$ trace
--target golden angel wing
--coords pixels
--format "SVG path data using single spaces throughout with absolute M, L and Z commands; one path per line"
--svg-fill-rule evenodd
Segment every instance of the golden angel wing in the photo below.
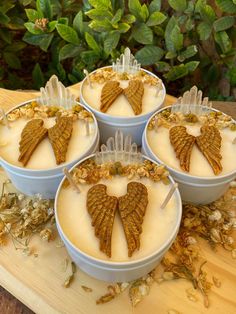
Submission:
M 142 183 L 134 182 L 130 182 L 127 186 L 127 193 L 125 196 L 119 197 L 119 211 L 123 226 L 125 234 L 128 247 L 128 256 L 131 257 L 134 251 L 140 249 L 140 235 L 142 232 L 142 226 L 143 220 L 148 202 L 148 194 L 147 189 Z
M 190 164 L 190 160 L 192 149 L 196 139 L 195 137 L 187 133 L 186 127 L 182 126 L 175 126 L 170 129 L 169 134 L 170 141 L 175 151 L 176 155 L 176 156 L 180 161 L 180 167 L 185 171 L 189 172 Z
M 113 196 L 109 196 L 106 192 L 107 188 L 104 184 L 98 184 L 89 189 L 87 196 L 87 209 L 92 219 L 92 225 L 95 229 L 95 235 L 99 238 L 100 242 L 100 250 L 104 253 L 109 257 L 111 257 L 111 242 L 113 225 L 118 201 L 117 197 Z
M 73 118 L 71 117 L 61 116 L 57 118 L 56 124 L 52 127 L 48 129 L 48 134 L 54 153 L 56 159 L 56 163 L 59 165 L 61 163 L 66 161 L 66 155 L 70 139 L 72 134 L 73 128 Z
M 103 86 L 101 94 L 101 104 L 100 109 L 102 112 L 106 112 L 119 95 L 123 92 L 123 90 L 120 86 L 120 83 L 116 81 L 109 81 Z
M 41 119 L 33 119 L 27 123 L 22 131 L 21 135 L 21 139 L 19 145 L 20 145 L 19 149 L 20 153 L 18 160 L 18 161 L 22 162 L 24 166 L 27 164 L 34 151 L 42 140 L 46 137 L 47 133 L 47 129 L 43 127 L 44 121 Z
M 141 114 L 142 110 L 142 100 L 144 92 L 144 86 L 142 81 L 136 80 L 131 80 L 128 87 L 124 89 L 124 93 L 132 108 L 135 114 L 136 115 Z
M 219 174 L 222 170 L 222 166 L 220 161 L 222 158 L 221 153 L 220 155 L 221 143 L 222 139 L 219 130 L 214 126 L 202 126 L 201 129 L 201 135 L 196 138 L 196 142 L 198 147 L 203 154 L 205 156 L 213 170 L 215 175 Z

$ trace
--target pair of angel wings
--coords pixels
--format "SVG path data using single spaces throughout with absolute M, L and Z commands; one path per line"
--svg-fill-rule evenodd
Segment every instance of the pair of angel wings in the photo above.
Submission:
M 19 149 L 20 153 L 18 161 L 22 162 L 25 167 L 33 153 L 41 141 L 48 135 L 50 141 L 53 149 L 57 164 L 65 162 L 66 158 L 66 154 L 68 147 L 73 128 L 73 118 L 71 117 L 60 116 L 58 117 L 54 126 L 48 129 L 44 127 L 44 121 L 41 119 L 34 119 L 28 122 L 23 129 L 21 135 L 21 139 L 19 145 Z
M 113 225 L 116 211 L 118 208 L 125 234 L 128 247 L 128 256 L 131 257 L 134 251 L 140 248 L 140 235 L 142 231 L 142 224 L 148 202 L 148 197 L 147 188 L 142 183 L 134 182 L 130 182 L 127 186 L 127 194 L 121 197 L 109 196 L 107 193 L 107 189 L 106 185 L 98 184 L 89 189 L 87 196 L 87 208 L 92 220 L 92 225 L 95 229 L 95 235 L 100 239 L 100 250 L 109 257 L 111 257 L 111 242 Z
M 109 81 L 103 86 L 101 94 L 101 103 L 100 110 L 103 112 L 107 112 L 107 111 L 112 104 L 120 94 L 124 93 L 133 110 L 136 116 L 142 112 L 142 99 L 144 92 L 144 86 L 142 81 L 136 80 L 131 80 L 127 88 L 123 89 L 120 87 L 120 83 L 117 81 Z
M 212 168 L 215 175 L 219 174 L 222 170 L 221 161 L 222 157 L 220 153 L 222 139 L 219 130 L 214 126 L 205 125 L 201 127 L 201 135 L 196 137 L 191 135 L 187 133 L 186 127 L 182 126 L 176 126 L 171 128 L 169 132 L 170 141 L 175 150 L 176 156 L 180 161 L 180 165 L 183 170 L 188 172 L 190 167 L 190 159 L 193 146 L 196 143 L 199 149 L 203 154 L 209 163 Z

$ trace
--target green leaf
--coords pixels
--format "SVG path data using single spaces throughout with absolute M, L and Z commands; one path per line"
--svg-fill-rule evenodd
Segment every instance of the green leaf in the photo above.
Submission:
M 31 4 L 32 0 L 23 0 L 22 2 L 23 6 L 27 6 L 27 5 Z
M 160 48 L 156 46 L 150 45 L 148 45 L 138 51 L 135 55 L 135 57 L 139 63 L 140 63 L 143 65 L 150 65 L 155 63 L 161 59 L 163 57 L 164 53 L 163 49 Z
M 160 26 L 154 26 L 153 28 L 153 32 L 159 37 L 164 37 L 164 29 Z
M 100 59 L 100 55 L 98 54 L 94 51 L 86 51 L 81 53 L 81 58 L 83 62 L 87 65 L 91 65 L 96 64 L 99 59 Z
M 124 10 L 125 8 L 125 0 L 111 0 L 111 3 L 113 12 L 114 12 L 120 8 L 120 9 Z
M 223 53 L 226 53 L 231 50 L 232 46 L 232 43 L 228 35 L 225 31 L 220 31 L 222 32 L 218 32 L 214 34 L 214 36 L 215 40 L 220 47 Z
M 80 41 L 78 37 L 77 33 L 72 27 L 62 24 L 58 24 L 57 23 L 56 28 L 59 34 L 65 41 L 75 44 L 79 44 Z
M 146 21 L 149 16 L 149 12 L 147 7 L 146 4 L 143 4 L 141 8 L 141 15 L 144 22 L 146 22 Z
M 171 34 L 173 29 L 177 24 L 175 17 L 172 14 L 172 16 L 169 20 L 165 30 L 165 44 L 168 51 L 176 52 L 175 51 L 175 47 L 173 42 L 171 38 Z
M 69 21 L 67 17 L 60 17 L 58 20 L 58 24 L 68 25 L 69 23 Z
M 210 37 L 212 29 L 211 25 L 209 25 L 209 24 L 205 22 L 201 22 L 197 27 L 197 31 L 200 37 L 200 40 L 206 40 Z
M 192 45 L 190 46 L 189 46 L 185 49 L 187 50 L 182 51 L 179 55 L 177 59 L 181 62 L 182 62 L 186 59 L 190 58 L 195 55 L 198 51 L 197 47 L 196 45 Z
M 12 43 L 12 32 L 11 32 L 8 30 L 4 30 L 0 28 L 0 38 L 7 43 L 10 44 Z
M 189 17 L 186 23 L 185 24 L 186 30 L 189 31 L 193 29 L 195 25 L 195 23 L 193 19 Z
M 157 11 L 160 11 L 161 7 L 161 0 L 155 0 L 151 1 L 151 2 L 149 6 L 149 13 L 151 14 Z
M 159 72 L 165 72 L 169 71 L 171 67 L 170 67 L 169 63 L 161 61 L 157 62 L 156 63 L 156 68 L 157 66 L 156 70 Z
M 176 11 L 178 12 L 182 12 L 186 9 L 187 5 L 186 0 L 168 0 L 169 5 Z
M 112 50 L 116 48 L 119 42 L 120 38 L 120 33 L 117 31 L 113 31 L 111 32 L 107 35 L 105 40 L 104 41 L 104 49 L 106 53 L 110 54 Z
M 33 34 L 43 34 L 44 32 L 40 29 L 36 28 L 34 23 L 30 22 L 26 22 L 25 24 L 24 22 L 24 25 L 29 32 Z
M 19 59 L 14 53 L 10 52 L 4 52 L 3 55 L 3 57 L 5 61 L 8 65 L 10 68 L 15 69 L 20 69 L 21 67 L 21 63 Z
M 115 25 L 116 24 L 121 20 L 122 14 L 123 13 L 121 9 L 118 9 L 116 13 L 112 19 L 111 22 L 112 25 Z
M 233 67 L 229 69 L 227 73 L 227 76 L 229 79 L 231 86 L 236 86 L 236 67 Z
M 50 2 L 50 0 L 37 0 L 36 3 L 36 5 L 37 11 L 42 12 L 44 17 L 50 19 L 51 19 L 52 15 L 52 10 Z
M 0 12 L 4 13 L 4 14 L 6 13 L 11 9 L 15 7 L 15 4 L 11 3 L 10 1 L 6 0 L 7 1 L 2 1 L 3 4 L 0 6 Z
M 38 46 L 44 51 L 46 52 L 54 36 L 54 34 L 52 33 L 48 34 L 44 34 L 36 35 L 29 33 L 31 32 L 26 32 L 23 38 L 23 40 L 29 44 L 33 45 Z
M 222 11 L 227 13 L 234 14 L 236 13 L 236 3 L 235 3 L 231 0 L 215 0 L 215 1 L 218 6 Z
M 125 33 L 129 30 L 131 26 L 129 24 L 125 23 L 119 23 L 118 26 L 118 31 L 121 33 Z
M 136 18 L 137 19 L 140 21 L 146 21 L 146 15 L 145 11 L 147 10 L 143 9 L 142 8 L 141 4 L 139 0 L 129 0 L 128 5 L 128 6 L 130 13 L 132 13 Z
M 48 23 L 47 26 L 47 32 L 53 32 L 55 29 L 58 22 L 56 21 L 52 21 Z
M 110 8 L 111 10 L 111 4 L 110 0 L 89 0 L 90 5 L 96 8 L 103 8 L 108 9 Z
M 85 35 L 85 39 L 89 47 L 93 50 L 99 54 L 101 50 L 95 39 L 94 40 L 93 36 L 86 32 Z
M 175 50 L 180 51 L 178 50 L 182 49 L 183 45 L 183 34 L 181 34 L 180 29 L 178 25 L 175 25 L 170 35 L 171 40 L 174 45 Z
M 216 17 L 215 13 L 212 7 L 208 5 L 206 5 L 200 8 L 200 14 L 203 20 L 204 21 L 209 24 L 211 24 L 215 21 Z
M 59 52 L 59 60 L 61 61 L 69 58 L 73 58 L 77 56 L 81 53 L 81 47 L 74 45 L 69 43 L 62 47 Z
M 165 21 L 167 17 L 162 13 L 160 12 L 155 12 L 151 14 L 146 24 L 148 26 L 152 26 L 159 25 Z
M 142 23 L 138 25 L 136 25 L 134 26 L 132 32 L 132 37 L 138 42 L 142 44 L 152 44 L 153 40 L 153 33 L 151 29 L 146 24 Z
M 109 21 L 105 20 L 102 21 L 94 20 L 89 24 L 89 27 L 98 32 L 104 32 L 113 30 L 113 28 Z
M 215 31 L 217 32 L 225 30 L 233 26 L 235 22 L 235 18 L 232 16 L 225 16 L 223 17 L 222 17 L 215 21 L 213 25 Z
M 20 41 L 15 41 L 5 48 L 4 51 L 9 52 L 15 52 L 19 51 L 23 49 L 27 46 L 24 42 Z
M 188 71 L 184 64 L 180 64 L 182 65 L 174 66 L 172 67 L 170 71 L 166 74 L 163 76 L 169 81 L 174 81 L 178 79 L 187 75 L 188 73 Z
M 177 53 L 173 51 L 168 51 L 165 56 L 166 59 L 174 59 L 177 55 Z
M 185 66 L 188 71 L 188 72 L 192 72 L 195 71 L 198 66 L 200 62 L 198 61 L 193 61 L 186 63 Z
M 84 29 L 83 24 L 83 12 L 81 11 L 79 11 L 76 15 L 73 21 L 73 27 L 78 33 L 83 34 Z
M 25 9 L 26 14 L 30 22 L 35 22 L 36 18 L 37 19 L 43 18 L 43 15 L 41 11 L 37 11 L 33 9 Z
M 106 18 L 111 21 L 113 16 L 111 12 L 104 8 L 100 8 L 98 9 L 92 9 L 86 12 L 85 11 L 85 15 L 87 15 L 90 19 L 95 20 L 103 21 L 105 17 Z
M 40 89 L 40 87 L 44 86 L 45 82 L 44 76 L 40 66 L 39 63 L 36 63 L 32 72 L 32 77 L 34 82 L 34 86 L 36 89 Z
M 1 12 L 0 13 L 0 24 L 7 24 L 10 20 L 10 18 L 5 14 Z
M 128 15 L 123 16 L 122 21 L 126 23 L 131 24 L 135 22 L 136 20 L 135 16 L 130 14 L 126 14 Z

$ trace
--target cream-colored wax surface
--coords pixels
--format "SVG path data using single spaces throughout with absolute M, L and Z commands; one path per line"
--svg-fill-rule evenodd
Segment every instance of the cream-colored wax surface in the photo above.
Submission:
M 155 155 L 166 165 L 179 171 L 184 172 L 180 167 L 179 160 L 176 156 L 173 147 L 170 142 L 169 137 L 169 129 L 161 126 L 157 128 L 157 132 L 154 130 L 147 130 L 147 140 L 150 147 Z M 236 132 L 231 131 L 228 127 L 224 129 L 220 130 L 220 132 L 222 139 L 221 148 L 220 152 L 222 156 L 221 162 L 223 169 L 219 175 L 223 175 L 231 172 L 236 169 L 236 144 L 231 143 L 236 136 Z M 215 176 L 213 171 L 210 165 L 195 143 L 191 154 L 190 165 L 190 170 L 188 174 L 196 176 L 208 177 L 209 176 Z M 201 134 L 200 130 L 201 126 L 197 124 L 193 125 L 186 125 L 188 133 L 197 136 Z
M 164 93 L 162 88 L 157 95 L 157 87 L 148 84 L 144 84 L 144 94 L 142 100 L 142 114 L 146 114 L 152 111 L 157 108 L 161 105 Z M 83 85 L 82 93 L 83 97 L 87 104 L 98 111 L 100 111 L 101 100 L 100 102 L 102 89 L 105 83 L 103 84 L 98 83 L 94 82 L 92 84 L 92 89 L 86 81 Z M 130 104 L 125 96 L 122 93 L 113 103 L 107 111 L 106 113 L 113 116 L 128 117 L 134 117 L 135 115 Z M 130 82 L 127 80 L 120 81 L 120 85 L 122 88 L 126 88 Z
M 10 123 L 10 130 L 6 126 L 0 125 L 0 155 L 3 159 L 12 164 L 23 168 L 23 164 L 18 161 L 19 153 L 19 144 L 21 137 L 21 133 L 26 124 L 29 120 L 24 118 L 20 118 Z M 73 129 L 66 156 L 66 163 L 77 159 L 84 153 L 88 150 L 94 140 L 95 134 L 95 127 L 94 123 L 90 123 L 90 135 L 87 136 L 86 133 L 85 122 L 81 120 L 76 120 L 73 124 Z M 48 135 L 37 147 L 33 153 L 28 163 L 24 168 L 33 169 L 37 169 L 39 170 L 52 168 L 57 166 L 53 150 L 49 140 Z M 48 118 L 44 120 L 44 127 L 51 128 L 55 123 L 55 118 Z
M 118 262 L 123 261 L 132 261 L 146 257 L 159 249 L 169 238 L 176 224 L 177 212 L 177 201 L 174 195 L 164 210 L 160 210 L 160 206 L 168 192 L 171 185 L 165 185 L 161 182 L 155 183 L 147 178 L 143 178 L 138 181 L 142 183 L 147 187 L 148 193 L 148 204 L 142 227 L 143 229 L 140 237 L 141 243 L 139 251 L 135 251 L 130 259 L 128 255 L 127 245 L 122 225 L 118 212 L 116 214 L 113 227 L 112 240 L 112 258 L 107 257 L 104 253 L 99 250 L 99 240 L 94 233 L 94 229 L 91 225 L 91 218 L 87 211 L 86 202 L 87 192 L 91 185 L 80 185 L 81 193 L 78 193 L 70 187 L 61 189 L 58 200 L 58 216 L 60 225 L 67 238 L 78 248 L 85 253 L 99 259 Z M 127 191 L 127 184 L 131 181 L 124 177 L 116 176 L 109 180 L 103 180 L 99 182 L 107 185 L 107 191 L 108 195 L 119 196 L 125 195 Z

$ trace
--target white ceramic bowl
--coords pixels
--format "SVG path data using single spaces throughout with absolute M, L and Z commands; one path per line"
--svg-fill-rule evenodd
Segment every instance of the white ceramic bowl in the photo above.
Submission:
M 63 177 L 64 176 L 63 171 L 64 167 L 70 168 L 81 159 L 90 154 L 96 152 L 99 147 L 99 132 L 96 119 L 92 113 L 96 129 L 93 141 L 88 149 L 76 159 L 70 162 L 52 168 L 41 170 L 37 170 L 20 167 L 12 164 L 7 161 L 0 156 L 0 164 L 3 168 L 14 185 L 17 189 L 27 195 L 33 195 L 38 193 L 42 195 L 42 197 L 47 199 L 54 198 L 59 184 Z M 8 111 L 6 114 L 10 113 L 11 111 L 35 100 L 31 100 L 20 104 Z M 90 112 L 92 111 L 85 108 Z
M 120 117 L 101 112 L 92 107 L 89 103 L 87 103 L 83 96 L 83 88 L 86 78 L 82 82 L 80 92 L 80 102 L 93 112 L 97 119 L 100 132 L 101 142 L 105 143 L 108 138 L 114 136 L 117 129 L 120 129 L 125 136 L 131 134 L 133 140 L 137 145 L 141 145 L 143 132 L 146 123 L 149 118 L 155 111 L 161 107 L 164 102 L 166 94 L 166 90 L 164 85 L 162 82 L 162 95 L 157 98 L 157 103 L 154 109 L 148 113 L 139 115 L 132 117 Z M 144 69 L 140 69 L 143 71 L 156 78 L 158 78 L 153 73 Z M 98 70 L 94 70 L 91 74 L 96 72 Z M 111 68 L 111 66 L 107 66 L 106 68 Z
M 236 162 L 235 164 L 235 170 L 223 175 L 220 175 L 209 177 L 194 176 L 183 172 L 173 168 L 165 164 L 170 173 L 174 179 L 179 184 L 179 188 L 182 200 L 193 203 L 198 204 L 207 204 L 212 202 L 216 200 L 225 193 L 228 188 L 230 183 L 236 176 Z M 155 160 L 159 163 L 165 163 L 159 158 L 158 158 L 151 148 L 148 142 L 147 137 L 147 133 L 148 125 L 152 118 L 154 116 L 162 111 L 172 107 L 169 106 L 162 109 L 153 114 L 147 123 L 143 134 L 142 141 L 142 153 L 147 156 Z M 220 111 L 212 108 L 205 107 L 205 110 L 218 112 Z
M 170 235 L 162 245 L 153 253 L 143 258 L 132 261 L 122 262 L 116 262 L 108 261 L 96 258 L 88 254 L 81 250 L 72 243 L 64 231 L 61 225 L 58 212 L 58 201 L 61 189 L 65 179 L 65 177 L 60 184 L 57 191 L 55 201 L 55 215 L 57 228 L 62 240 L 64 243 L 69 254 L 74 262 L 85 272 L 98 279 L 110 282 L 125 282 L 134 280 L 146 275 L 153 269 L 156 267 L 172 244 L 176 237 L 179 229 L 182 213 L 182 204 L 180 194 L 177 188 L 172 197 L 175 197 L 177 210 L 176 220 L 170 233 Z M 95 156 L 96 155 L 92 155 L 85 158 L 75 165 L 71 170 L 86 160 Z M 155 163 L 155 161 L 143 156 L 144 160 L 149 160 Z M 173 178 L 169 177 L 172 184 L 174 183 Z M 83 237 L 87 237 L 85 233 Z

